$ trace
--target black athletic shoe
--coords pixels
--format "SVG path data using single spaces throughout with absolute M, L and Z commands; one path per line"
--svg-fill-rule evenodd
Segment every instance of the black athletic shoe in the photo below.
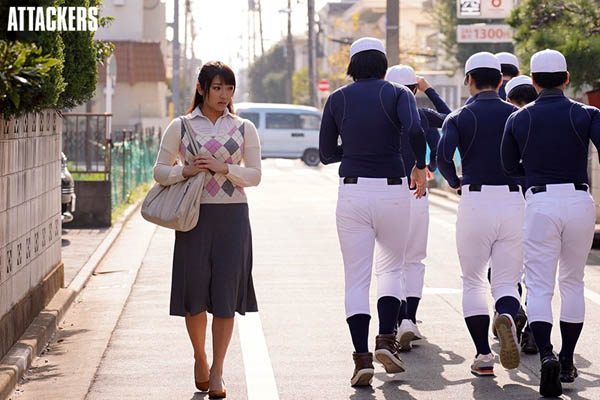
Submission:
M 545 397 L 557 397 L 562 395 L 562 387 L 560 378 L 561 372 L 561 364 L 553 354 L 543 358 L 541 364 L 540 394 Z
M 527 316 L 522 306 L 521 306 L 516 316 L 515 321 L 515 325 L 519 342 L 521 338 L 523 330 L 527 323 Z
M 521 348 L 524 353 L 529 354 L 537 354 L 538 350 L 533 333 L 531 331 L 527 325 L 523 331 L 521 339 Z
M 564 383 L 572 383 L 578 375 L 577 367 L 575 367 L 572 359 L 561 358 L 560 361 L 561 368 L 560 377 L 560 381 Z

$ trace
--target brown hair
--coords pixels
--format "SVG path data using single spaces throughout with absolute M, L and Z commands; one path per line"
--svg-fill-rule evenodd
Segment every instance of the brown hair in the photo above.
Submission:
M 209 93 L 210 86 L 216 76 L 220 76 L 226 85 L 233 85 L 235 91 L 236 83 L 235 74 L 229 66 L 219 61 L 211 61 L 203 65 L 199 73 L 198 80 L 201 88 L 205 94 Z M 195 87 L 195 94 L 191 105 L 187 112 L 189 115 L 198 106 L 201 108 L 203 104 L 203 97 Z M 230 113 L 234 113 L 234 109 L 231 101 L 228 106 Z

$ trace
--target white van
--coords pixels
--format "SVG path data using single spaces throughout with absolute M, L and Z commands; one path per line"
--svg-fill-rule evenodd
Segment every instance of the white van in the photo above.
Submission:
M 255 103 L 239 103 L 235 105 L 236 112 L 240 117 L 251 120 L 256 126 L 260 138 L 262 158 L 301 158 L 308 166 L 318 166 L 320 161 L 318 148 L 321 113 L 317 108 L 307 106 L 283 104 Z

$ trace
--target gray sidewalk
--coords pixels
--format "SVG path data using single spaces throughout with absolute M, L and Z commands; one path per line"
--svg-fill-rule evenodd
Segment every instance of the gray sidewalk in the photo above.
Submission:
M 72 281 L 109 233 L 110 228 L 74 229 L 69 229 L 69 224 L 63 225 L 62 246 L 62 261 L 64 264 L 64 286 L 67 288 Z

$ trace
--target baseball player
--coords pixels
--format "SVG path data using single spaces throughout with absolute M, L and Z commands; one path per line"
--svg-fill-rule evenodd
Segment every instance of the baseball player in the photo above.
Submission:
M 499 60 L 501 64 L 502 78 L 502 84 L 499 90 L 499 95 L 503 100 L 507 100 L 507 93 L 505 88 L 508 82 L 513 78 L 519 75 L 519 63 L 518 59 L 514 54 L 507 52 L 502 52 L 494 54 Z
M 333 92 L 326 102 L 321 123 L 319 145 L 321 161 L 325 164 L 341 161 L 339 172 L 340 182 L 336 216 L 336 222 L 345 271 L 345 304 L 347 320 L 355 349 L 353 356 L 355 368 L 351 381 L 352 386 L 370 385 L 374 373 L 373 354 L 368 351 L 368 336 L 370 315 L 369 302 L 369 289 L 373 264 L 374 247 L 377 243 L 375 270 L 378 281 L 378 297 L 379 333 L 376 338 L 374 357 L 382 363 L 388 373 L 403 372 L 406 368 L 399 355 L 399 347 L 394 333 L 402 300 L 406 297 L 402 271 L 406 246 L 409 241 L 410 193 L 400 147 L 410 144 L 415 154 L 416 163 L 411 173 L 411 185 L 416 187 L 415 194 L 418 199 L 424 195 L 426 182 L 425 161 L 426 144 L 414 96 L 407 88 L 384 80 L 388 65 L 383 43 L 375 38 L 362 38 L 351 44 L 348 71 L 354 82 Z
M 429 221 L 429 202 L 427 196 L 418 199 L 411 195 L 411 210 L 409 236 L 413 239 L 407 246 L 405 256 L 404 273 L 407 299 L 402 304 L 398 323 L 397 338 L 402 350 L 408 350 L 412 348 L 411 341 L 421 339 L 422 336 L 416 324 L 416 314 L 423 290 L 425 267 L 423 260 L 426 256 Z M 445 118 L 451 111 L 447 105 L 424 78 L 416 76 L 415 72 L 410 66 L 398 65 L 390 68 L 386 75 L 386 80 L 406 86 L 416 95 L 418 89 L 423 91 L 435 106 L 437 111 L 427 108 L 418 108 L 422 127 L 425 133 L 426 140 L 431 150 L 429 163 L 427 167 L 428 177 L 433 177 L 433 173 L 437 167 L 436 160 L 437 145 L 439 141 L 439 131 Z M 414 152 L 410 146 L 403 146 L 402 153 L 405 169 L 410 171 L 416 163 Z
M 538 94 L 529 76 L 521 75 L 510 80 L 506 85 L 507 101 L 520 108 L 536 100 Z M 527 354 L 537 354 L 538 352 L 534 337 L 531 333 L 529 324 L 527 322 L 527 317 L 524 309 L 521 308 L 515 321 L 517 328 L 517 335 L 523 352 Z M 524 178 L 519 178 L 520 183 L 524 188 L 525 184 Z M 519 282 L 519 292 L 522 296 L 521 284 Z M 521 333 L 521 326 L 525 324 L 522 334 Z M 521 316 L 522 321 L 518 321 Z
M 595 217 L 594 201 L 589 193 L 587 167 L 589 140 L 600 149 L 600 111 L 596 108 L 577 103 L 566 97 L 563 92 L 569 81 L 566 59 L 559 51 L 545 50 L 533 55 L 530 62 L 533 84 L 539 93 L 538 99 L 511 116 L 506 125 L 501 151 L 504 170 L 510 174 L 524 174 L 526 179 L 526 212 L 524 234 L 525 283 L 527 288 L 527 304 L 530 326 L 540 353 L 541 365 L 540 394 L 544 396 L 559 396 L 562 392 L 562 382 L 573 382 L 578 375 L 573 360 L 574 350 L 583 326 L 585 310 L 584 295 L 584 268 L 593 240 Z M 558 359 L 554 356 L 551 335 L 553 318 L 551 305 L 558 265 L 558 278 L 561 297 L 560 325 L 562 344 Z
M 492 262 L 491 292 L 495 302 L 495 309 L 499 315 L 494 324 L 500 340 L 500 362 L 507 370 L 519 366 L 520 357 L 514 320 L 520 306 L 520 298 L 517 288 L 523 270 L 522 239 L 522 228 L 525 203 L 518 184 L 504 173 L 500 159 L 500 146 L 505 123 L 508 118 L 517 108 L 501 99 L 498 94 L 502 76 L 500 63 L 497 57 L 487 52 L 473 54 L 467 61 L 465 67 L 465 81 L 473 98 L 470 103 L 450 114 L 443 124 L 437 155 L 438 168 L 451 187 L 463 191 L 459 205 L 456 232 L 456 239 L 463 280 L 463 311 L 466 323 L 477 351 L 470 371 L 476 376 L 493 375 L 494 357 L 489 346 L 488 335 L 490 319 L 486 298 L 487 284 L 486 274 L 488 261 Z M 453 158 L 457 146 L 460 153 L 463 175 L 461 179 L 457 176 Z

